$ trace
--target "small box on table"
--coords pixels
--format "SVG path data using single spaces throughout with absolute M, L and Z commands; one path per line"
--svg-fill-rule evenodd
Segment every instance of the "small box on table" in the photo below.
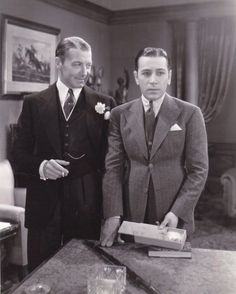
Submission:
M 152 225 L 148 224 L 123 221 L 119 229 L 118 233 L 128 235 L 134 237 L 134 241 L 137 243 L 156 246 L 173 249 L 178 250 L 182 250 L 186 240 L 187 235 L 186 234 L 186 230 L 182 229 L 175 228 L 169 227 L 165 227 L 164 229 L 160 229 L 160 227 L 156 225 Z

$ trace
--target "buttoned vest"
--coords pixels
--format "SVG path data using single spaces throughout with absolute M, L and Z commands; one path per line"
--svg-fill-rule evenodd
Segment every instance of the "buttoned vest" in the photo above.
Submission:
M 60 104 L 58 102 L 59 112 L 59 125 L 61 140 L 63 158 L 71 163 L 69 169 L 70 170 L 69 177 L 74 178 L 79 177 L 96 170 L 96 160 L 94 154 L 93 147 L 90 141 L 87 129 L 86 114 L 86 107 L 85 98 L 82 92 L 68 121 L 67 122 L 62 111 Z

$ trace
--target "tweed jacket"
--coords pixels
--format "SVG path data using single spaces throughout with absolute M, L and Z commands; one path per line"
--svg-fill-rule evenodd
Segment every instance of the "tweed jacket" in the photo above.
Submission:
M 149 157 L 145 136 L 144 123 L 144 112 L 142 102 L 140 98 L 119 106 L 112 111 L 111 116 L 108 141 L 108 151 L 105 162 L 106 172 L 103 181 L 103 204 L 104 214 L 106 218 L 117 215 L 121 215 L 126 219 L 137 222 L 144 222 L 150 177 L 153 181 L 156 204 L 155 210 L 158 217 L 158 221 L 162 221 L 166 213 L 172 211 L 179 219 L 179 226 L 186 228 L 190 235 L 194 229 L 194 209 L 204 187 L 208 172 L 208 159 L 206 130 L 202 113 L 198 107 L 166 94 L 158 116 L 151 152 Z

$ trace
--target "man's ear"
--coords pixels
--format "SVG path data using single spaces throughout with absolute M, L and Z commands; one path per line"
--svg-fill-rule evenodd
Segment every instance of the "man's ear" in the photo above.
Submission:
M 55 60 L 55 62 L 57 70 L 60 70 L 62 66 L 62 62 L 60 58 L 58 57 L 56 57 Z
M 168 75 L 168 85 L 172 84 L 171 83 L 172 74 L 172 70 L 169 70 Z
M 135 82 L 136 80 L 136 84 L 139 85 L 138 74 L 136 70 L 133 71 Z

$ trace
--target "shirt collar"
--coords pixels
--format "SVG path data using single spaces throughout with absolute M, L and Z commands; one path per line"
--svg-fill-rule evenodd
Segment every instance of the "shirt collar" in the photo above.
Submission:
M 57 88 L 59 93 L 59 97 L 61 105 L 63 106 L 65 101 L 66 100 L 69 88 L 60 80 L 60 79 L 59 77 L 56 83 Z M 76 102 L 77 102 L 77 101 L 82 90 L 82 88 L 73 88 L 73 91 Z
M 156 117 L 159 112 L 161 106 L 163 102 L 165 95 L 164 93 L 163 96 L 161 98 L 154 100 L 153 101 L 153 109 Z M 142 95 L 141 97 L 145 113 L 149 108 L 149 100 Z

